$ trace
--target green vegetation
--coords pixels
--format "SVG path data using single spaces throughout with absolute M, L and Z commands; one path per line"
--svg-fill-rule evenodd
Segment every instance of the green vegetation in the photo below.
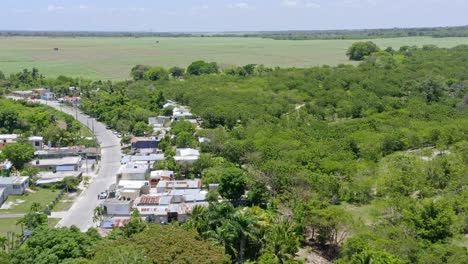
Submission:
M 366 57 L 378 51 L 379 49 L 375 43 L 374 43 L 370 41 L 366 42 L 359 42 L 353 43 L 353 45 L 348 49 L 347 54 L 350 60 L 361 61 Z
M 269 67 L 309 67 L 323 65 L 351 64 L 345 54 L 347 49 L 355 41 L 338 39 L 293 41 L 262 38 L 215 37 L 205 38 L 137 38 L 130 37 L 116 38 L 103 38 L 83 37 L 79 38 L 17 37 L 0 37 L 0 69 L 7 77 L 11 74 L 21 71 L 25 68 L 31 69 L 35 67 L 47 78 L 64 76 L 97 80 L 118 80 L 129 79 L 129 69 L 139 64 L 146 65 L 158 65 L 168 69 L 174 66 L 186 68 L 194 61 L 201 60 L 218 62 L 220 68 L 253 64 L 263 64 Z M 463 44 L 468 44 L 468 38 L 398 37 L 400 38 L 378 38 L 371 40 L 383 49 L 390 46 L 397 50 L 404 45 L 421 47 L 430 44 L 448 48 Z M 53 51 L 57 47 L 60 51 Z
M 468 78 L 465 71 L 468 49 L 464 46 L 448 49 L 426 46 L 419 48 L 404 46 L 397 51 L 390 49 L 366 54 L 367 58 L 358 66 L 318 67 L 307 69 L 272 69 L 257 65 L 252 75 L 246 75 L 240 70 L 200 76 L 188 73 L 184 82 L 173 80 L 114 84 L 111 89 L 102 87 L 99 93 L 83 100 L 84 110 L 112 124 L 113 120 L 106 114 L 113 111 L 122 113 L 130 107 L 147 109 L 152 93 L 162 91 L 165 97 L 190 106 L 193 112 L 203 119 L 203 128 L 196 134 L 209 138 L 201 147 L 207 154 L 189 172 L 193 177 L 198 169 L 206 181 L 221 183 L 220 193 L 224 198 L 237 200 L 242 192 L 240 186 L 248 190 L 247 199 L 262 204 L 273 215 L 281 215 L 282 210 L 274 209 L 274 204 L 292 211 L 296 231 L 303 242 L 317 248 L 325 257 L 336 258 L 341 252 L 344 263 L 370 259 L 399 263 L 424 263 L 427 259 L 425 253 L 438 243 L 441 251 L 460 250 L 450 242 L 464 236 L 467 213 L 461 202 L 466 194 L 462 187 L 466 175 L 467 117 L 466 82 Z M 215 233 L 233 259 L 246 258 L 259 261 L 269 258 L 269 254 L 254 255 L 244 252 L 243 246 L 230 240 L 237 224 L 221 228 L 222 224 L 197 229 L 203 236 L 205 228 Z M 427 160 L 406 154 L 408 150 L 429 147 L 449 151 Z M 354 213 L 362 206 L 373 214 L 371 219 L 357 218 Z M 243 167 L 248 179 L 245 185 L 240 174 L 232 173 L 230 167 Z M 355 248 L 350 237 L 358 239 L 368 233 L 377 234 L 360 241 L 362 248 Z M 176 136 L 191 129 L 180 121 L 173 131 Z M 235 217 L 222 210 L 221 223 Z M 411 242 L 411 253 L 393 245 L 405 245 Z M 126 113 L 129 128 L 136 122 L 130 113 Z M 112 100 L 113 104 L 101 104 L 100 100 Z M 251 249 L 259 241 L 247 242 Z M 342 203 L 351 204 L 355 209 L 344 207 Z M 163 113 L 162 109 L 154 108 L 155 114 Z M 262 251 L 263 244 L 259 242 L 257 252 Z M 231 233 L 219 233 L 226 228 Z M 256 215 L 251 221 L 260 221 Z
M 423 36 L 430 36 L 435 38 L 452 37 L 468 37 L 468 26 L 454 26 L 450 27 L 431 27 L 409 28 L 373 29 L 339 30 L 321 30 L 299 31 L 301 30 L 287 31 L 251 32 L 247 33 L 238 32 L 234 33 L 218 33 L 212 35 L 216 37 L 258 37 L 278 39 L 298 40 L 313 39 L 354 39 L 377 38 L 391 38 L 400 37 Z M 0 36 L 45 36 L 57 38 L 58 37 L 133 37 L 137 38 L 146 37 L 211 37 L 211 34 L 202 33 L 182 33 L 160 32 L 88 32 L 84 31 L 76 32 L 72 31 L 68 32 L 60 31 L 56 32 L 52 31 L 1 31 Z
M 209 208 L 195 207 L 190 220 L 182 227 L 192 234 L 182 234 L 175 244 L 193 238 L 211 250 L 213 241 L 218 244 L 213 255 L 224 259 L 226 253 L 233 262 L 274 263 L 294 263 L 299 244 L 312 247 L 325 257 L 340 263 L 463 263 L 468 261 L 468 251 L 462 247 L 467 232 L 466 177 L 468 170 L 468 59 L 468 45 L 448 49 L 427 45 L 421 48 L 406 46 L 397 49 L 389 48 L 368 54 L 358 66 L 347 65 L 284 69 L 252 65 L 225 69 L 219 73 L 187 70 L 183 81 L 173 76 L 152 81 L 145 77 L 152 67 L 138 67 L 138 81 L 114 82 L 83 82 L 83 111 L 123 132 L 142 131 L 141 123 L 151 116 L 165 113 L 161 103 L 167 98 L 191 107 L 192 112 L 203 120 L 202 129 L 195 131 L 191 123 L 180 121 L 173 124 L 171 132 L 177 139 L 165 138 L 160 144 L 168 159 L 158 164 L 158 168 L 173 169 L 180 178 L 201 176 L 205 184 L 219 183 L 219 193 L 211 192 Z M 174 256 L 170 248 L 153 256 L 161 238 L 150 234 L 153 228 L 163 235 L 176 236 L 180 232 L 174 226 L 148 227 L 135 212 L 129 226 L 114 230 L 110 238 L 117 242 L 103 240 L 104 254 L 77 254 L 74 258 L 99 259 L 101 263 L 114 256 L 129 259 L 148 256 L 137 261 L 163 262 Z M 176 146 L 197 145 L 204 153 L 193 166 L 177 166 L 172 158 Z M 209 139 L 201 144 L 187 139 L 195 134 Z M 175 247 L 187 253 L 193 246 Z M 195 65 L 207 66 L 207 62 L 196 62 Z M 191 257 L 198 257 L 197 252 L 190 252 Z M 96 210 L 96 221 L 102 220 Z
M 10 144 L 4 147 L 1 154 L 0 160 L 5 159 L 7 159 L 11 161 L 15 167 L 15 168 L 19 169 L 23 168 L 24 164 L 32 159 L 34 155 L 34 148 L 29 144 L 21 143 L 18 143 L 14 144 Z
M 6 237 L 9 232 L 12 232 L 16 234 L 14 235 L 21 235 L 21 234 L 24 229 L 22 230 L 20 225 L 17 224 L 20 219 L 21 218 L 3 218 L 1 219 L 0 220 L 0 242 L 2 237 Z M 48 224 L 49 228 L 54 228 L 60 220 L 59 218 L 48 218 Z M 2 263 L 1 260 L 0 263 Z
M 27 213 L 33 204 L 36 203 L 40 204 L 45 207 L 43 209 L 48 205 L 58 196 L 60 191 L 51 189 L 43 188 L 37 188 L 31 192 L 27 192 L 23 195 L 9 196 L 5 203 L 12 203 L 12 206 L 8 209 L 1 209 L 0 213 Z
M 93 145 L 94 143 L 83 137 L 82 132 L 83 126 L 71 116 L 63 113 L 45 105 L 24 101 L 14 101 L 6 99 L 0 99 L 0 133 L 15 133 L 21 135 L 20 143 L 27 142 L 27 137 L 32 135 L 44 137 L 44 142 L 50 142 L 53 147 L 61 146 L 82 145 Z M 23 144 L 11 144 L 13 154 L 8 156 L 13 160 L 19 159 L 15 165 L 21 165 L 25 159 L 30 158 L 30 151 L 22 150 L 20 154 L 16 149 L 23 148 L 28 148 Z M 6 85 L 34 85 L 34 82 L 30 83 L 24 83 L 9 79 Z M 13 155 L 19 155 L 16 157 Z

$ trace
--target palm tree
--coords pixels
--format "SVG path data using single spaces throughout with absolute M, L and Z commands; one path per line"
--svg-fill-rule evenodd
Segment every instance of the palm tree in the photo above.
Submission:
M 241 211 L 237 211 L 234 215 L 233 220 L 238 233 L 238 245 L 239 257 L 238 259 L 239 263 L 244 263 L 244 258 L 246 247 L 246 243 L 253 245 L 258 244 L 259 239 L 257 235 L 258 233 L 257 219 L 253 217 L 249 214 Z
M 297 251 L 299 244 L 299 238 L 294 230 L 294 226 L 291 221 L 278 218 L 279 219 L 275 219 L 274 223 L 267 231 L 265 235 L 265 240 L 266 242 L 264 250 L 271 253 L 278 259 L 280 263 L 284 263 L 285 261 L 293 259 L 294 255 Z
M 93 223 L 97 224 L 99 226 L 103 220 L 104 211 L 104 207 L 100 206 L 98 206 L 94 209 L 93 218 Z

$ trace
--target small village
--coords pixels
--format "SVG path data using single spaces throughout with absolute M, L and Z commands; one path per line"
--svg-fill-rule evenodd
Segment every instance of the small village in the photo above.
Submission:
M 94 217 L 95 227 L 100 228 L 103 234 L 114 228 L 123 226 L 131 219 L 131 215 L 136 212 L 146 221 L 161 224 L 167 224 L 173 221 L 184 222 L 189 218 L 194 206 L 208 206 L 207 197 L 209 190 L 217 190 L 217 184 L 203 185 L 200 178 L 188 178 L 180 172 L 164 169 L 158 169 L 158 164 L 168 159 L 158 145 L 165 139 L 175 140 L 176 135 L 171 134 L 171 126 L 177 122 L 188 122 L 195 131 L 200 128 L 200 119 L 195 119 L 189 108 L 169 100 L 162 108 L 172 110 L 171 116 L 157 116 L 148 118 L 148 125 L 154 131 L 143 136 L 124 135 L 112 129 L 112 134 L 121 141 L 122 155 L 120 161 L 120 168 L 112 181 L 107 182 L 108 189 L 104 189 L 95 198 L 101 201 L 95 211 L 99 213 L 98 217 Z M 9 196 L 22 195 L 32 186 L 50 187 L 61 183 L 66 179 L 75 179 L 80 182 L 80 188 L 85 189 L 92 174 L 94 179 L 100 170 L 101 154 L 101 149 L 97 144 L 93 147 L 81 146 L 53 147 L 40 136 L 28 136 L 27 141 L 34 149 L 34 158 L 27 164 L 39 170 L 37 175 L 21 175 L 12 167 L 12 162 L 5 160 L 0 165 L 0 201 L 0 206 L 6 201 Z M 14 91 L 12 95 L 14 99 L 39 100 L 46 103 L 56 102 L 62 107 L 79 108 L 80 96 L 57 98 L 55 94 L 44 88 L 27 91 Z M 189 168 L 201 157 L 198 149 L 191 147 L 172 147 L 174 154 L 170 159 L 181 168 Z M 2 134 L 0 138 L 0 150 L 8 144 L 14 144 L 20 140 L 24 141 L 22 135 L 12 134 Z M 209 139 L 192 135 L 193 140 L 197 140 L 199 144 L 209 141 Z M 86 137 L 91 142 L 96 139 L 92 137 Z

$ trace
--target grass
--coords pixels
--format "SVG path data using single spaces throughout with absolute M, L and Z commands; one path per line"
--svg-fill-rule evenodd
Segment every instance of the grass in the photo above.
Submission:
M 58 38 L 36 37 L 0 37 L 0 70 L 8 74 L 27 68 L 37 67 L 43 74 L 49 77 L 55 77 L 61 75 L 94 79 L 109 79 L 114 80 L 127 78 L 132 67 L 137 64 L 158 65 L 166 67 L 177 66 L 185 67 L 193 61 L 202 59 L 229 65 L 262 64 L 269 66 L 292 67 L 306 67 L 326 64 L 335 65 L 342 63 L 352 63 L 346 58 L 345 53 L 347 49 L 355 40 L 312 40 L 300 41 L 278 40 L 255 38 Z M 432 44 L 442 47 L 451 47 L 462 44 L 468 44 L 468 38 L 446 38 L 413 37 L 409 38 L 396 38 L 376 39 L 372 40 L 381 47 L 391 46 L 397 48 L 403 45 L 412 45 L 421 46 L 427 44 Z M 58 52 L 52 51 L 55 47 L 60 48 Z
M 54 212 L 58 212 L 67 211 L 70 209 L 74 202 L 74 201 L 78 195 L 79 196 L 80 193 L 79 192 L 77 193 L 69 194 L 65 193 L 61 200 L 55 205 L 52 211 Z
M 8 218 L 6 219 L 0 219 L 0 236 L 6 236 L 8 232 L 13 232 L 18 235 L 21 234 L 21 226 L 16 224 L 19 218 Z M 49 227 L 55 227 L 60 220 L 61 219 L 55 218 L 49 218 L 49 224 L 48 222 Z
M 41 204 L 45 208 L 49 204 L 56 198 L 60 191 L 56 190 L 41 188 L 37 188 L 34 193 L 25 192 L 25 194 L 20 196 L 15 196 L 13 195 L 8 197 L 7 201 L 4 203 L 12 202 L 16 204 L 9 209 L 0 209 L 0 213 L 27 213 L 29 210 L 32 204 L 36 202 Z M 22 200 L 25 201 L 17 204 L 17 200 Z

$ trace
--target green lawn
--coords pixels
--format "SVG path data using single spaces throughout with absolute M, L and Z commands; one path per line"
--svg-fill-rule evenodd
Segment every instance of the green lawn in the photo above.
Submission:
M 355 40 L 309 40 L 301 41 L 279 40 L 256 38 L 68 38 L 24 37 L 0 37 L 0 69 L 6 73 L 18 72 L 24 68 L 37 67 L 45 76 L 55 77 L 59 75 L 63 75 L 96 79 L 123 79 L 128 78 L 130 68 L 137 64 L 159 65 L 164 67 L 179 66 L 186 66 L 192 62 L 201 59 L 229 65 L 264 64 L 268 66 L 294 67 L 306 67 L 326 64 L 335 65 L 342 63 L 351 63 L 345 56 L 346 50 Z M 443 47 L 451 47 L 462 44 L 468 44 L 468 38 L 445 38 L 414 37 L 410 38 L 396 38 L 376 39 L 372 40 L 383 48 L 390 46 L 397 48 L 403 45 L 418 45 L 433 44 Z M 60 48 L 58 52 L 52 51 L 55 47 Z
M 20 196 L 9 196 L 5 203 L 12 202 L 16 204 L 9 209 L 0 209 L 0 214 L 5 213 L 27 213 L 29 210 L 32 204 L 36 202 L 41 204 L 44 208 L 56 198 L 60 191 L 58 190 L 54 190 L 42 188 L 37 188 L 34 193 L 25 192 L 25 194 Z
M 80 194 L 80 192 L 77 193 L 67 194 L 64 195 L 60 201 L 56 204 L 52 210 L 53 212 L 57 212 L 68 211 L 71 207 L 73 205 L 74 201 Z
M 18 218 L 8 218 L 6 219 L 0 219 L 0 236 L 6 236 L 8 232 L 13 232 L 17 235 L 21 234 L 21 226 L 19 225 L 15 225 L 18 220 Z M 55 226 L 60 220 L 61 219 L 55 218 L 49 218 L 49 227 L 55 227 Z

